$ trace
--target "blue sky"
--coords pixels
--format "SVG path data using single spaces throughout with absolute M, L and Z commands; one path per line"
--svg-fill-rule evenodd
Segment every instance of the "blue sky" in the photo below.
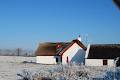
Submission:
M 36 49 L 36 46 L 37 48 L 39 42 L 64 41 L 70 41 L 80 35 L 84 38 L 83 39 L 84 41 L 87 36 L 88 38 L 88 42 L 93 43 L 120 43 L 120 13 L 119 9 L 115 6 L 112 0 L 0 0 L 0 48 L 16 48 L 18 47 L 28 49 Z

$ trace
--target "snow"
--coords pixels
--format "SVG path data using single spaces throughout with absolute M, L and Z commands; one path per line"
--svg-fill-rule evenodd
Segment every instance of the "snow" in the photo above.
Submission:
M 101 67 L 92 67 L 81 65 L 72 64 L 70 65 L 45 65 L 33 63 L 37 60 L 36 59 L 35 57 L 25 57 L 9 56 L 0 56 L 0 80 L 17 80 L 21 78 L 21 77 L 16 74 L 22 75 L 24 70 L 27 70 L 25 71 L 30 72 L 30 76 L 33 78 L 45 77 L 58 80 L 66 80 L 64 79 L 71 80 L 81 80 L 85 79 L 83 80 L 89 80 L 87 79 L 92 80 L 94 78 L 95 80 L 99 79 L 100 80 L 100 79 L 109 80 L 113 80 L 114 76 L 114 68 L 112 67 L 105 66 Z M 116 78 L 119 79 L 120 79 L 120 75 L 119 71 L 120 73 L 120 68 L 116 68 L 116 72 L 118 72 L 118 74 L 115 74 Z

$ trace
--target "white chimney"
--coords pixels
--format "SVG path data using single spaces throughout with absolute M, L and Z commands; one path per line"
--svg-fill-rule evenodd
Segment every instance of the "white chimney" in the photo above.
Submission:
M 77 39 L 80 41 L 82 41 L 80 34 Z

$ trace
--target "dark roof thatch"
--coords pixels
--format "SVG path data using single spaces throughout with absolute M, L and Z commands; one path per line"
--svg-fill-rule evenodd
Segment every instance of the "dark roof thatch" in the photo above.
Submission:
M 54 43 L 48 42 L 50 43 L 44 43 L 40 44 L 36 52 L 36 56 L 54 56 L 61 55 L 75 43 L 76 43 L 82 48 L 85 50 L 88 49 L 82 44 L 83 43 L 77 40 L 73 40 L 72 42 L 60 42 Z M 57 48 L 57 45 L 61 45 L 61 47 L 59 48 Z
M 77 40 L 73 40 L 70 45 L 69 45 L 65 48 L 58 54 L 63 55 L 63 53 L 67 50 L 75 43 L 77 43 L 80 47 L 86 51 L 87 49 L 83 44 L 83 43 L 76 39 Z
M 120 44 L 101 44 L 97 45 L 91 45 L 88 56 L 88 59 L 114 59 L 118 57 L 120 57 Z
M 56 48 L 58 44 L 61 44 L 62 45 L 62 49 L 61 50 L 68 46 L 70 43 L 71 42 L 57 42 L 55 43 L 49 42 L 45 43 L 40 44 L 36 52 L 36 55 L 39 56 L 53 56 L 58 55 L 56 54 L 60 51 L 58 50 L 56 49 L 58 48 Z

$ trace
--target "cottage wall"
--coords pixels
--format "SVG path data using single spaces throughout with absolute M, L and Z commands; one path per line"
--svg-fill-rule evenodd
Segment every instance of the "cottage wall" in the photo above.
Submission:
M 37 55 L 36 60 L 37 63 L 46 64 L 57 64 L 56 61 L 56 57 L 54 56 L 38 56 Z
M 85 51 L 76 43 L 74 43 L 64 54 L 63 52 L 62 59 L 62 64 L 67 64 L 67 60 L 68 58 L 68 62 L 80 63 L 84 63 L 85 55 Z
M 103 59 L 85 59 L 85 65 L 88 66 L 103 66 Z M 114 60 L 112 59 L 107 59 L 107 66 L 114 66 Z

